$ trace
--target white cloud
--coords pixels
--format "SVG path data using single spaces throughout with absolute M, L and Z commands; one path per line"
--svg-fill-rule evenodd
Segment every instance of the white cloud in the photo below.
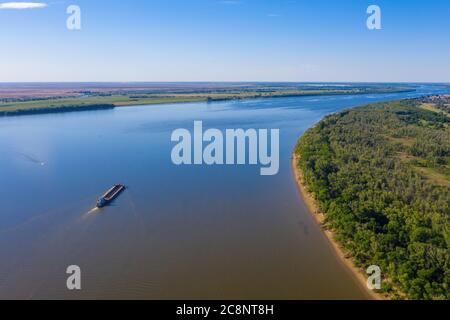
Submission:
M 0 3 L 0 10 L 5 9 L 14 9 L 18 10 L 23 9 L 34 9 L 47 7 L 47 4 L 43 3 L 31 2 L 6 2 L 4 3 Z

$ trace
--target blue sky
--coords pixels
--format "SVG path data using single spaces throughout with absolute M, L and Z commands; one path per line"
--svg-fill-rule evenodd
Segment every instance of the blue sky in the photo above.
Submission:
M 38 0 L 48 6 L 34 9 L 0 9 L 0 82 L 36 81 L 323 81 L 450 82 L 450 0 L 413 1 L 399 0 L 340 0 L 132 0 L 128 1 L 104 0 L 54 1 Z M 381 7 L 382 13 L 382 30 L 368 30 L 366 26 L 366 8 L 373 3 Z M 80 5 L 82 28 L 79 32 L 66 29 L 66 8 L 71 4 Z

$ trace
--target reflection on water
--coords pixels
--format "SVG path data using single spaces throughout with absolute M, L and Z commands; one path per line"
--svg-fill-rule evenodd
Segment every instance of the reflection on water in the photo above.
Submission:
M 404 94 L 262 99 L 256 100 L 132 107 L 113 110 L 63 114 L 26 116 L 0 119 L 0 298 L 141 298 L 152 299 L 175 298 L 186 299 L 209 298 L 289 299 L 340 298 L 358 299 L 368 297 L 348 272 L 338 261 L 299 196 L 290 167 L 291 152 L 297 138 L 309 127 L 325 115 L 349 107 L 371 102 L 411 96 Z M 261 177 L 256 166 L 174 166 L 170 158 L 172 129 L 192 127 L 194 120 L 202 120 L 205 128 L 280 128 L 280 173 L 272 177 Z M 101 209 L 94 208 L 97 197 L 118 181 L 122 181 L 129 187 L 108 207 Z M 82 272 L 82 291 L 70 293 L 65 286 L 67 265 L 80 265 Z M 440 89 L 425 85 L 417 95 Z M 27 150 L 18 153 L 12 150 Z

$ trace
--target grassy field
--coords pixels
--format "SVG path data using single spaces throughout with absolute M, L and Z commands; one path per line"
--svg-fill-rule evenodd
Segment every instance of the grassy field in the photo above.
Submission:
M 435 104 L 431 103 L 422 103 L 419 107 L 425 110 L 432 111 L 432 112 L 446 114 L 449 118 L 450 116 L 450 114 L 445 112 L 444 110 L 438 108 Z

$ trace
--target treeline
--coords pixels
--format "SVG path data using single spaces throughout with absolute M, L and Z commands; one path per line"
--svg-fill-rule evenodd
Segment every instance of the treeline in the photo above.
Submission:
M 448 116 L 418 108 L 419 100 L 406 100 L 398 102 L 381 103 L 353 109 L 328 116 L 301 137 L 295 151 L 299 156 L 298 166 L 303 172 L 304 182 L 314 195 L 320 209 L 325 215 L 325 226 L 335 231 L 339 242 L 352 256 L 356 264 L 364 269 L 371 265 L 380 265 L 385 278 L 381 289 L 395 298 L 424 299 L 450 299 L 449 243 L 450 239 L 450 187 L 446 184 L 438 184 L 422 175 L 415 166 L 415 161 L 421 161 L 426 168 L 449 168 L 450 150 L 450 120 Z
M 32 108 L 28 109 L 6 110 L 1 110 L 0 106 L 0 116 L 9 116 L 30 115 L 39 114 L 60 113 L 67 112 L 86 111 L 101 110 L 112 109 L 116 106 L 112 104 L 90 104 L 88 105 L 61 106 L 52 107 Z
M 58 96 L 38 97 L 10 97 L 6 98 L 4 97 L 0 97 L 0 103 L 6 104 L 11 103 L 23 102 L 36 101 L 43 101 L 51 99 L 58 99 L 71 98 L 75 98 L 78 96 L 72 95 L 62 95 Z

